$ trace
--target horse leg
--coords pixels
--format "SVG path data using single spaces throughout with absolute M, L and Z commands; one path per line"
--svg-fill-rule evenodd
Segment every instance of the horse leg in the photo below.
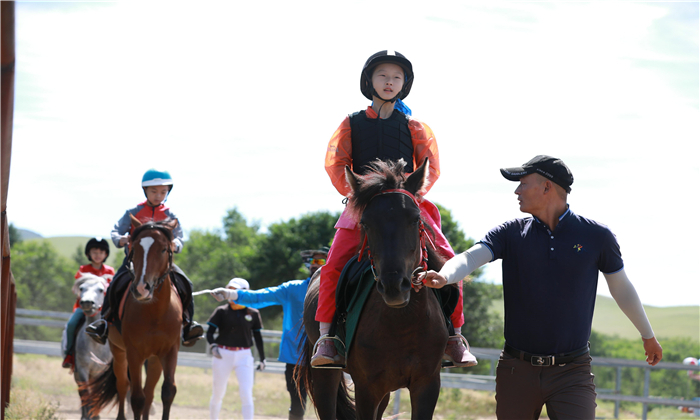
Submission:
M 177 387 L 175 383 L 175 374 L 177 363 L 178 346 L 174 346 L 172 350 L 167 354 L 161 363 L 162 363 L 162 370 L 164 375 L 164 379 L 161 391 L 161 397 L 163 405 L 163 410 L 162 419 L 169 419 L 169 412 L 177 391 Z
M 355 381 L 355 391 L 357 420 L 370 420 L 381 419 L 381 415 L 383 411 L 379 411 L 380 404 L 386 396 L 382 395 L 380 399 L 377 395 L 377 390 L 373 390 L 371 386 L 364 386 L 369 384 L 360 384 Z M 424 417 L 428 419 L 433 417 Z
M 126 420 L 125 407 L 125 400 L 129 389 L 128 366 L 124 350 L 115 347 L 111 347 L 114 361 L 113 368 L 114 373 L 117 379 L 117 389 L 119 401 L 119 409 L 117 417 L 117 420 Z
M 143 418 L 147 420 L 150 414 L 151 407 L 154 397 L 154 390 L 160 378 L 162 372 L 162 368 L 159 358 L 151 356 L 147 362 L 145 387 L 144 385 L 145 402 L 143 410 Z
M 141 420 L 145 403 L 145 396 L 142 383 L 142 372 L 144 361 L 141 357 L 128 357 L 131 355 L 127 353 L 129 376 L 130 374 L 131 394 L 131 405 L 134 416 L 134 420 Z
M 336 404 L 337 396 L 341 380 L 344 380 L 342 371 L 334 369 L 311 369 L 313 400 L 316 404 L 317 414 L 320 420 L 331 420 L 336 419 Z
M 380 403 L 377 411 L 377 415 L 376 420 L 381 420 L 384 412 L 385 412 L 387 406 L 388 406 L 391 394 L 392 393 L 387 393 Z
M 436 375 L 424 383 L 412 383 L 409 389 L 411 401 L 412 412 L 411 419 L 414 420 L 419 420 L 433 417 L 434 410 L 438 400 L 440 391 L 440 379 L 439 375 Z

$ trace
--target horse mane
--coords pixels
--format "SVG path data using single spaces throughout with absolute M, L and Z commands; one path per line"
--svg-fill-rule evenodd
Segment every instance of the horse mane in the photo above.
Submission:
M 130 238 L 135 238 L 141 233 L 146 230 L 151 229 L 155 229 L 160 231 L 165 234 L 169 242 L 172 242 L 173 238 L 173 234 L 171 229 L 166 225 L 173 220 L 171 219 L 164 219 L 166 220 L 156 222 L 154 221 L 149 221 L 136 228 L 132 234 Z
M 102 280 L 107 287 L 107 282 L 105 278 L 91 273 L 81 273 L 81 276 L 77 279 L 76 279 L 72 288 L 72 292 L 78 296 L 80 296 L 80 287 L 85 283 L 89 281 L 97 280 L 98 279 Z
M 390 189 L 402 189 L 406 181 L 407 177 L 405 171 L 406 162 L 402 159 L 395 161 L 383 161 L 378 159 L 368 164 L 368 171 L 365 175 L 357 177 L 358 183 L 358 187 L 348 198 L 348 210 L 355 220 L 359 220 L 361 215 L 374 196 L 383 191 Z M 416 199 L 420 200 L 423 198 L 416 193 Z

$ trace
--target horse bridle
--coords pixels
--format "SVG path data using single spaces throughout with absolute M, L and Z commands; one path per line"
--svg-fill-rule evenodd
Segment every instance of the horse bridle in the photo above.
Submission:
M 166 237 L 170 236 L 166 233 L 167 229 L 160 226 L 153 225 L 149 225 L 140 232 L 139 231 L 139 236 L 137 236 L 131 240 L 132 245 L 129 251 L 126 262 L 127 268 L 131 275 L 134 280 L 136 277 L 132 264 L 134 249 L 133 245 L 142 233 L 148 230 L 157 230 L 164 234 Z M 159 277 L 156 281 L 154 285 L 154 292 L 161 286 L 167 276 L 171 273 L 171 269 L 173 264 L 173 255 L 172 248 L 168 246 L 168 265 L 163 275 Z
M 420 265 L 415 268 L 411 275 L 411 282 L 413 289 L 417 291 L 422 281 L 418 280 L 418 275 L 423 272 L 427 271 L 428 267 L 428 255 L 427 244 L 429 243 L 434 251 L 436 249 L 432 239 L 425 228 L 422 218 L 419 221 L 419 239 L 421 250 L 421 260 Z M 373 196 L 370 201 L 376 197 L 381 195 L 392 194 L 402 194 L 410 198 L 420 212 L 420 205 L 414 194 L 404 189 L 389 189 L 378 193 Z M 373 257 L 368 246 L 368 235 L 365 233 L 358 260 L 361 261 L 362 255 L 366 248 L 370 263 L 370 267 L 375 280 L 378 281 L 374 265 Z

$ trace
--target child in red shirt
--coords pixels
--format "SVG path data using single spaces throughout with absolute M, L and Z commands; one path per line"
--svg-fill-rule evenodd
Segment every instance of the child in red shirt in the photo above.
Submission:
M 334 134 L 329 143 L 325 160 L 325 168 L 338 192 L 346 198 L 351 191 L 345 179 L 344 167 L 349 165 L 356 174 L 364 175 L 368 164 L 377 159 L 388 160 L 405 159 L 407 174 L 412 172 L 428 157 L 430 168 L 426 193 L 440 175 L 438 149 L 434 134 L 428 125 L 408 117 L 403 111 L 411 112 L 401 101 L 409 94 L 413 81 L 413 72 L 411 62 L 398 52 L 385 50 L 372 55 L 365 64 L 361 74 L 361 91 L 365 97 L 373 101 L 367 109 L 346 117 Z M 337 284 L 343 267 L 356 253 L 359 244 L 360 232 L 356 222 L 345 210 L 335 226 L 336 231 L 326 265 L 321 268 L 319 300 L 315 319 L 320 322 L 321 339 L 311 362 L 312 366 L 345 363 L 330 339 L 326 339 L 335 311 L 335 296 Z M 466 341 L 459 332 L 464 322 L 462 296 L 462 287 L 459 291 L 459 301 L 451 318 L 456 333 L 448 341 L 445 358 L 458 367 L 476 366 L 476 359 L 465 346 Z M 449 260 L 455 254 L 440 229 L 440 215 L 437 207 L 427 200 L 420 202 L 421 215 L 431 226 L 435 234 L 434 242 L 440 254 Z
M 85 254 L 91 263 L 86 265 L 81 265 L 75 276 L 76 280 L 88 273 L 105 279 L 109 285 L 115 273 L 114 268 L 103 263 L 109 256 L 109 246 L 107 241 L 102 238 L 92 238 L 86 243 Z M 74 368 L 74 358 L 75 332 L 78 326 L 85 320 L 85 316 L 80 306 L 80 297 L 78 297 L 73 308 L 73 313 L 66 325 L 66 346 L 65 357 L 62 364 L 63 368 Z

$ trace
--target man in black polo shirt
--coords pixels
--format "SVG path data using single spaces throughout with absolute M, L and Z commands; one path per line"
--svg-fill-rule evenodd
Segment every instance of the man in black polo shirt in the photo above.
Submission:
M 662 359 L 662 348 L 656 339 L 637 294 L 626 275 L 618 243 L 614 235 L 606 226 L 573 213 L 566 202 L 574 179 L 570 170 L 561 160 L 541 154 L 520 167 L 500 169 L 506 179 L 520 182 L 515 191 L 522 211 L 533 216 L 509 221 L 493 229 L 472 248 L 448 261 L 439 272 L 429 271 L 424 277 L 425 286 L 437 288 L 461 281 L 478 267 L 497 259 L 502 259 L 505 314 L 504 334 L 506 343 L 498 365 L 496 381 L 497 415 L 499 419 L 538 419 L 544 403 L 550 418 L 594 419 L 596 394 L 591 372 L 588 342 L 590 335 L 597 288 L 598 271 L 604 274 L 613 298 L 641 334 L 648 364 L 655 365 Z

